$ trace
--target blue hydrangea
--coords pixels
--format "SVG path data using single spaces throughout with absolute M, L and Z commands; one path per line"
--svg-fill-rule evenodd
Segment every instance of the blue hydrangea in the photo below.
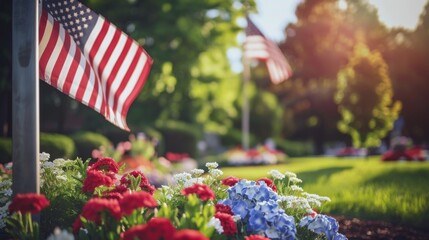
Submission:
M 284 211 L 278 204 L 279 195 L 267 186 L 265 182 L 260 182 L 257 184 L 253 181 L 242 180 L 232 187 L 228 188 L 228 198 L 220 201 L 219 203 L 225 204 L 230 206 L 234 215 L 239 215 L 242 221 L 246 226 L 247 234 L 261 234 L 273 239 L 295 239 L 296 231 L 295 223 L 293 217 L 287 215 Z
M 302 227 L 306 227 L 311 231 L 317 234 L 324 234 L 327 238 L 329 240 L 340 240 L 347 239 L 344 235 L 340 234 L 337 232 L 339 227 L 338 223 L 334 218 L 321 214 L 319 214 L 314 217 L 310 216 L 307 216 L 303 218 L 302 218 L 299 225 Z

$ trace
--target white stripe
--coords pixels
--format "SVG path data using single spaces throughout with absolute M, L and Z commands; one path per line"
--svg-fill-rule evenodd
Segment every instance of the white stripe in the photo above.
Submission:
M 89 65 L 89 73 L 87 85 L 84 93 L 82 98 L 82 102 L 84 102 L 88 107 L 93 90 L 95 86 L 95 81 L 93 69 L 91 68 L 89 63 L 86 60 L 88 67 Z M 83 54 L 82 57 L 84 58 Z
M 128 51 L 125 56 L 124 61 L 121 63 L 116 63 L 121 65 L 118 71 L 117 75 L 112 83 L 111 88 L 109 94 L 108 104 L 109 106 L 112 110 L 113 112 L 113 108 L 114 102 L 118 102 L 118 99 L 115 99 L 114 96 L 121 84 L 126 74 L 129 69 L 133 59 L 139 48 L 135 43 L 132 43 Z M 119 107 L 119 104 L 116 105 Z M 112 117 L 115 118 L 115 116 Z
M 60 27 L 59 37 L 58 37 L 55 39 L 56 41 L 55 45 L 46 65 L 45 72 L 45 80 L 48 84 L 52 84 L 51 83 L 52 72 L 55 66 L 55 64 L 58 60 L 58 58 L 60 51 L 63 47 L 63 43 L 61 37 L 61 36 L 64 37 L 64 29 L 60 30 L 62 29 Z M 48 21 L 52 22 L 53 24 L 53 20 L 52 16 L 48 15 Z
M 63 87 L 67 77 L 68 72 L 69 73 L 71 65 L 74 63 L 74 59 L 75 55 L 74 56 L 76 49 L 76 44 L 73 40 L 69 35 L 66 35 L 64 36 L 70 38 L 70 48 L 66 57 L 66 59 L 62 68 L 59 75 L 58 80 L 58 90 L 59 88 L 62 92 L 63 91 Z M 61 28 L 62 28 L 61 24 L 60 27 Z
M 115 28 L 115 31 L 119 31 L 120 35 L 119 39 L 115 46 L 113 51 L 105 66 L 105 68 L 102 74 L 102 78 L 107 80 L 109 77 L 114 67 L 117 63 L 118 58 L 120 55 L 122 51 L 128 37 L 119 30 Z M 114 32 L 112 35 L 113 36 Z
M 106 33 L 104 38 L 92 62 L 93 66 L 94 69 L 97 74 L 99 74 L 100 69 L 99 69 L 101 61 L 102 61 L 104 57 L 114 35 L 115 29 L 112 25 L 109 25 L 109 27 L 107 33 Z M 103 74 L 100 78 L 102 85 L 103 93 L 105 93 L 106 87 L 106 83 L 107 79 L 103 78 Z
M 129 96 L 134 88 L 144 68 L 144 67 L 147 63 L 147 56 L 144 54 L 142 52 L 133 73 L 131 76 L 130 80 L 124 90 L 120 97 L 119 97 L 117 110 L 116 115 L 117 119 L 121 121 L 122 123 L 122 118 L 123 118 L 121 114 L 123 107 L 124 102 L 129 98 Z
M 73 97 L 74 99 L 76 96 L 76 94 L 81 81 L 85 73 L 84 72 L 85 67 L 86 63 L 86 60 L 84 56 L 81 56 L 78 68 L 77 67 L 76 73 L 73 80 L 72 81 L 69 95 Z
M 49 19 L 50 15 L 48 13 L 48 18 L 46 22 L 46 25 L 45 30 L 42 37 L 41 41 L 39 43 L 39 61 L 45 50 L 49 40 L 50 39 L 53 26 L 52 22 Z

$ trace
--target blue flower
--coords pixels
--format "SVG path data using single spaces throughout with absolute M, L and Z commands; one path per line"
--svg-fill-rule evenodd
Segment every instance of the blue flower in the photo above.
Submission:
M 239 216 L 243 219 L 247 216 L 248 212 L 251 208 L 249 208 L 249 206 L 247 202 L 242 200 L 237 200 L 239 201 L 234 201 L 232 204 L 232 211 L 234 214 L 235 215 L 241 215 Z
M 273 222 L 274 227 L 275 226 L 277 230 L 280 234 L 280 239 L 295 239 L 296 231 L 295 222 L 293 217 L 285 214 L 282 214 L 277 216 Z
M 257 203 L 256 208 L 265 214 L 265 219 L 269 221 L 271 221 L 280 214 L 284 213 L 285 212 L 281 209 L 279 207 L 277 202 L 272 200 L 268 200 L 270 201 L 259 202 Z
M 266 230 L 268 226 L 266 221 L 264 217 L 264 213 L 256 210 L 254 209 L 255 210 L 251 210 L 249 220 L 248 229 L 246 229 L 250 232 L 255 233 Z
M 302 227 L 305 226 L 311 231 L 312 231 L 317 234 L 325 234 L 325 235 L 328 240 L 343 239 L 347 239 L 344 235 L 340 234 L 337 233 L 338 229 L 338 223 L 334 218 L 321 214 L 319 214 L 315 217 L 307 216 L 302 219 L 299 225 Z

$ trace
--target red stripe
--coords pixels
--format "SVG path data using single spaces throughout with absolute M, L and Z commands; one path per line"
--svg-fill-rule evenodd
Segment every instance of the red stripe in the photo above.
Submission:
M 47 15 L 46 11 L 43 10 L 42 13 L 39 24 L 39 45 L 43 37 L 43 35 L 45 31 L 47 23 Z M 39 64 L 39 77 L 40 79 L 44 79 L 45 75 L 46 65 Z
M 84 73 L 80 82 L 77 93 L 76 94 L 76 100 L 82 102 L 84 93 L 87 89 L 87 87 L 90 75 L 90 66 L 85 61 L 86 65 L 85 63 Z M 87 105 L 90 106 L 88 107 L 94 108 L 94 106 Z M 73 81 L 75 81 L 74 78 Z
M 103 21 L 103 25 L 101 28 L 99 33 L 97 33 L 97 36 L 90 50 L 89 49 L 89 54 L 88 58 L 89 62 L 94 70 L 95 70 L 94 65 L 94 58 L 98 51 L 100 47 L 103 40 L 104 40 L 105 36 L 106 35 L 110 24 L 106 21 Z M 99 78 L 96 76 L 95 80 L 97 80 L 91 96 L 91 99 L 94 103 L 93 96 L 96 95 L 100 94 L 102 98 L 102 101 L 100 109 L 102 115 L 106 116 L 106 108 L 105 103 L 106 105 L 106 100 L 104 95 L 103 92 L 99 93 L 98 90 L 98 84 L 102 84 L 99 82 Z
M 142 54 L 142 50 L 141 52 L 139 48 L 135 55 L 121 83 L 114 96 L 113 110 L 116 114 L 118 102 L 119 98 L 130 80 L 131 77 L 133 73 L 134 72 L 139 59 Z
M 125 118 L 132 103 L 138 95 L 140 92 L 145 83 L 149 73 L 152 64 L 152 60 L 149 55 L 144 52 L 147 58 L 146 62 L 144 63 L 145 65 L 142 72 L 141 73 L 140 77 L 132 91 L 126 100 L 125 100 L 121 114 L 123 118 L 123 122 L 126 123 Z
M 115 48 L 116 48 L 122 32 L 118 31 L 115 27 L 115 32 L 113 37 L 105 53 L 100 62 L 98 69 L 99 75 L 101 79 L 102 77 L 102 73 L 107 70 L 105 69 L 106 65 L 110 58 Z M 102 79 L 107 82 L 106 83 L 105 96 L 106 102 L 108 105 L 109 94 L 110 88 L 116 74 L 111 73 L 107 78 L 108 79 Z M 118 66 L 116 65 L 121 65 L 122 62 L 118 59 L 114 60 L 116 61 L 114 67 Z M 112 79 L 112 75 L 114 75 L 113 77 Z
M 74 79 L 78 68 L 80 67 L 79 62 L 80 64 L 81 54 L 80 50 L 76 45 L 75 52 L 73 53 L 69 53 L 73 55 L 73 60 L 71 64 L 70 63 L 70 68 L 67 73 L 64 85 L 62 90 L 64 93 L 69 95 L 71 87 L 73 83 L 73 79 Z
M 59 37 L 59 24 L 55 22 L 53 24 L 52 30 L 50 34 L 50 37 L 47 44 L 44 52 L 40 58 L 39 63 L 40 67 L 44 70 L 40 71 L 43 72 L 44 76 L 43 74 L 42 79 L 46 80 L 45 77 L 45 73 L 48 62 L 51 57 L 52 54 L 55 49 L 55 46 L 57 41 Z
M 64 65 L 64 63 L 68 55 L 70 48 L 70 36 L 67 36 L 67 33 L 65 33 L 64 40 L 62 47 L 59 50 L 60 52 L 58 56 L 57 61 L 55 61 L 55 64 L 51 74 L 51 85 L 57 87 L 58 89 L 58 79 L 62 69 Z M 61 36 L 60 38 L 57 40 L 61 40 Z

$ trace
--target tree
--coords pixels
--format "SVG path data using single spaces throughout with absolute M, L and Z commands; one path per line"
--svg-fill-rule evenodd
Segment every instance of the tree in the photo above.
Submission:
M 376 51 L 370 51 L 365 44 L 359 43 L 355 48 L 352 56 L 347 66 L 338 73 L 338 88 L 335 96 L 335 100 L 342 118 L 338 123 L 338 129 L 343 133 L 351 136 L 354 147 L 372 147 L 380 145 L 380 140 L 386 136 L 389 131 L 393 128 L 393 124 L 397 117 L 401 108 L 400 101 L 392 101 L 393 92 L 391 82 L 388 73 L 388 68 L 380 53 Z

